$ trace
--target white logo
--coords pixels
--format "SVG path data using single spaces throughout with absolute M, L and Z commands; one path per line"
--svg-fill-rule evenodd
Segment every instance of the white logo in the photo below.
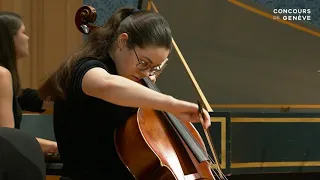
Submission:
M 311 10 L 309 9 L 287 9 L 281 8 L 283 9 L 273 9 L 274 16 L 272 17 L 275 19 L 280 19 L 288 21 L 310 21 L 311 19 Z

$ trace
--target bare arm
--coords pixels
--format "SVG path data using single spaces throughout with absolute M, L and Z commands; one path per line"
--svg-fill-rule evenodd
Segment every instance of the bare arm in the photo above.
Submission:
M 14 119 L 12 106 L 13 100 L 13 95 L 12 80 L 10 71 L 2 67 L 0 67 L 0 113 L 0 126 L 3 127 L 7 127 L 14 128 Z
M 123 77 L 109 74 L 104 68 L 95 67 L 86 72 L 82 80 L 82 91 L 86 94 L 118 105 L 130 107 L 146 108 L 150 108 L 156 110 L 165 111 L 173 114 L 179 119 L 184 121 L 189 122 L 199 121 L 198 107 L 197 104 L 184 101 L 176 99 L 171 96 L 160 93 L 143 86 L 140 84 Z M 203 111 L 205 112 L 204 125 L 207 129 L 211 124 L 210 117 L 207 111 Z
M 10 71 L 2 67 L 0 67 L 0 116 L 0 127 L 5 127 L 14 128 L 14 116 L 12 106 L 13 100 L 13 96 L 12 79 Z M 47 153 L 50 152 L 54 152 L 56 145 L 56 143 L 52 141 L 46 140 L 40 138 L 36 138 L 38 141 L 43 151 L 43 152 Z
M 58 153 L 57 143 L 53 141 L 48 140 L 40 138 L 36 138 L 40 145 L 43 152 L 44 153 Z
M 91 68 L 84 76 L 82 82 L 82 88 L 83 92 L 89 95 L 118 105 L 131 107 L 148 108 L 170 112 L 172 111 L 175 106 L 183 105 L 185 110 L 187 106 L 191 106 L 194 108 L 192 104 L 184 101 L 180 101 L 170 96 L 154 91 L 126 78 L 119 76 L 110 74 L 105 70 L 101 68 Z

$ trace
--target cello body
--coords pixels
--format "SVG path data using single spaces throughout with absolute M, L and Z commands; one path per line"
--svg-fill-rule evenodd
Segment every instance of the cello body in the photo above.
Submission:
M 191 151 L 172 128 L 169 122 L 155 111 L 150 109 L 139 109 L 136 115 L 133 116 L 128 119 L 125 125 L 118 129 L 115 133 L 115 143 L 119 156 L 124 164 L 136 179 L 151 180 L 182 180 L 205 179 L 215 179 L 211 171 L 209 161 L 200 162 L 200 164 L 193 155 Z M 190 131 L 197 141 L 199 142 L 204 150 L 205 146 L 200 135 L 191 123 L 184 123 L 185 127 Z

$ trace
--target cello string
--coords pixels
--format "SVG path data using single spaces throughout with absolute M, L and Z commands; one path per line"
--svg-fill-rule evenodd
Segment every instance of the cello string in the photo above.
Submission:
M 213 164 L 217 164 L 216 165 L 217 168 L 212 168 L 215 170 L 212 170 L 217 177 L 219 177 L 220 176 L 216 173 L 218 172 L 222 178 L 222 179 L 226 179 L 227 180 L 226 176 L 224 174 L 220 168 L 218 164 L 220 162 L 218 162 L 212 158 L 208 153 L 207 155 L 208 157 L 210 162 Z M 154 83 L 147 77 L 145 78 L 143 78 L 145 83 L 146 83 L 148 87 L 158 92 L 160 92 L 160 91 Z M 181 123 L 181 124 L 189 135 L 190 135 L 198 148 L 202 150 L 203 152 L 203 150 L 199 144 L 195 139 L 193 135 L 191 134 L 190 133 L 187 129 L 183 123 Z M 210 169 L 212 169 L 211 166 Z M 214 153 L 216 152 L 211 152 Z M 214 162 L 216 163 L 213 163 Z
M 213 143 L 211 136 L 209 136 L 209 133 L 207 129 L 203 128 L 205 134 L 207 138 L 209 147 L 211 148 L 214 158 L 215 161 L 218 169 L 219 171 L 220 176 L 222 176 L 222 174 L 223 174 L 221 169 L 220 166 L 217 156 L 217 154 L 214 146 Z M 198 99 L 199 117 L 200 121 L 203 126 L 204 123 L 204 118 L 203 109 L 199 100 Z
M 224 180 L 229 180 L 227 178 L 219 167 L 218 162 L 217 162 L 214 160 L 212 158 L 209 154 L 208 156 L 210 160 L 212 164 L 216 166 L 218 168 L 212 168 L 212 170 L 219 179 L 222 178 Z M 212 162 L 214 162 L 216 163 L 212 163 Z M 219 172 L 219 176 L 218 174 Z

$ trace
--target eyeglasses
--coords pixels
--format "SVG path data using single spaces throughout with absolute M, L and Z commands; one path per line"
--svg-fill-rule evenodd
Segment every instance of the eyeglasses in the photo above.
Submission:
M 153 67 L 148 63 L 144 61 L 139 58 L 133 45 L 132 46 L 132 47 L 137 58 L 138 62 L 137 66 L 136 64 L 137 69 L 141 70 L 139 71 L 144 71 L 149 70 L 149 74 L 152 76 L 158 74 L 160 74 L 163 70 L 166 65 L 167 65 L 167 61 L 168 59 L 164 60 L 166 61 L 164 65 L 163 64 L 161 68 L 161 65 L 154 67 Z

